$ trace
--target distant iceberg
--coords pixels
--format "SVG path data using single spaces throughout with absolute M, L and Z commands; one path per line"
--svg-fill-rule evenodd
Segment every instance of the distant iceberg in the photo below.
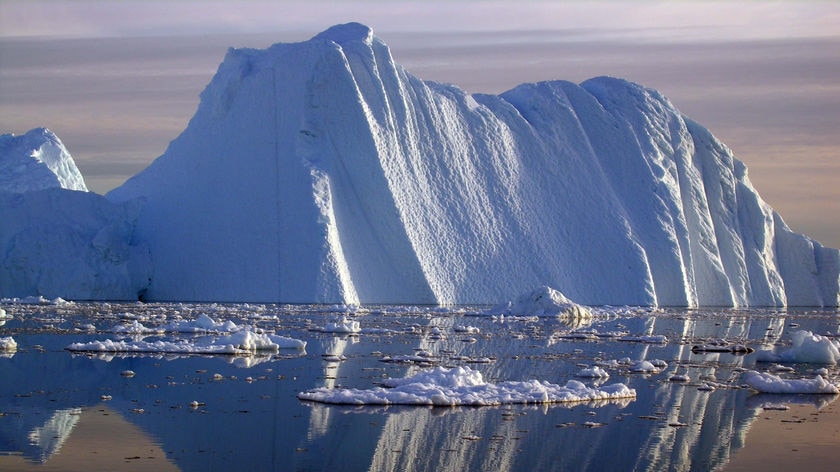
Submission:
M 600 77 L 577 84 L 561 81 L 524 84 L 498 96 L 467 93 L 457 87 L 419 80 L 393 61 L 388 47 L 366 26 L 354 23 L 332 27 L 306 42 L 274 45 L 264 50 L 231 48 L 207 88 L 189 125 L 149 167 L 106 196 L 112 202 L 129 205 L 142 201 L 130 226 L 130 243 L 147 246 L 153 262 L 137 279 L 147 300 L 236 301 L 347 304 L 490 304 L 512 299 L 537 287 L 547 286 L 584 305 L 707 306 L 837 306 L 840 302 L 840 252 L 791 231 L 750 185 L 746 167 L 705 128 L 684 116 L 660 93 L 620 79 Z M 28 247 L 37 254 L 52 248 Z
M 0 135 L 0 297 L 8 298 L 45 297 L 51 299 L 59 297 L 77 300 L 137 300 L 150 283 L 151 256 L 145 244 L 134 240 L 134 222 L 139 214 L 141 201 L 114 203 L 102 196 L 88 191 L 72 157 L 55 134 L 48 129 L 38 128 L 18 137 L 8 134 Z

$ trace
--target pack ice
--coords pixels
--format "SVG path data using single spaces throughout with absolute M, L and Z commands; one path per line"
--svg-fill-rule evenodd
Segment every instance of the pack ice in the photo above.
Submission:
M 134 222 L 139 212 L 139 202 L 113 203 L 102 196 L 88 191 L 81 174 L 60 139 L 50 130 L 39 128 L 20 136 L 5 134 L 0 137 L 0 297 L 44 296 L 48 298 L 134 300 L 148 286 L 150 273 L 150 255 L 147 247 L 132 240 Z
M 142 197 L 147 202 L 138 216 L 134 238 L 149 246 L 154 261 L 147 298 L 153 300 L 319 302 L 328 303 L 499 303 L 544 285 L 560 291 L 571 300 L 588 305 L 609 304 L 695 306 L 839 305 L 840 253 L 792 231 L 752 188 L 744 165 L 706 129 L 684 116 L 660 93 L 623 80 L 601 77 L 578 84 L 556 81 L 522 85 L 500 95 L 469 94 L 454 86 L 419 80 L 393 61 L 388 47 L 363 24 L 336 25 L 306 42 L 274 45 L 265 50 L 231 49 L 201 96 L 199 107 L 186 129 L 152 165 L 106 196 L 118 204 Z

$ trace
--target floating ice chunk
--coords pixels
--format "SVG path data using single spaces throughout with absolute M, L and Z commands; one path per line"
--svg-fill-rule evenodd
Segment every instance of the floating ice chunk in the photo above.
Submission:
M 361 331 L 360 323 L 356 320 L 352 320 L 342 315 L 336 323 L 327 323 L 320 331 L 332 333 L 339 333 L 356 334 Z
M 654 364 L 648 361 L 640 361 L 630 368 L 632 372 L 652 373 L 655 373 L 660 371 Z
M 578 377 L 589 378 L 609 378 L 609 373 L 602 368 L 597 366 L 583 369 L 576 374 Z
M 237 349 L 249 351 L 275 351 L 278 349 L 303 349 L 307 344 L 303 341 L 287 337 L 263 333 L 257 333 L 247 330 L 242 330 L 227 336 L 221 337 L 213 343 L 219 345 L 231 344 Z
M 487 313 L 493 315 L 533 316 L 546 317 L 557 317 L 572 320 L 577 320 L 576 325 L 582 324 L 592 318 L 592 313 L 585 307 L 570 300 L 560 292 L 547 286 L 542 286 L 532 291 L 519 296 L 515 302 L 505 302 L 491 309 Z
M 840 360 L 840 344 L 830 338 L 814 334 L 809 331 L 804 330 L 800 330 L 792 333 L 792 347 L 779 353 L 768 350 L 762 350 L 757 352 L 757 361 L 764 362 L 784 362 L 807 363 L 837 364 Z
M 762 393 L 793 394 L 836 394 L 840 393 L 838 386 L 830 382 L 818 375 L 812 379 L 783 379 L 775 375 L 768 373 L 762 373 L 755 371 L 747 371 L 742 374 L 741 380 L 750 387 Z
M 152 342 L 142 341 L 120 341 L 110 340 L 94 341 L 86 343 L 74 343 L 66 347 L 67 350 L 78 352 L 112 352 L 151 353 L 208 354 L 248 355 L 259 351 L 270 351 L 275 352 L 280 349 L 304 349 L 306 345 L 305 341 L 282 336 L 254 332 L 247 330 L 243 330 L 236 333 L 218 338 L 209 337 L 200 339 L 193 342 L 185 340 L 175 341 L 165 341 L 161 340 Z
M 166 332 L 191 333 L 227 333 L 239 331 L 244 328 L 230 321 L 216 321 L 206 314 L 202 314 L 195 320 L 183 320 L 171 322 L 164 327 Z
M 118 334 L 128 334 L 132 335 L 139 334 L 161 334 L 165 332 L 164 329 L 156 327 L 147 327 L 138 321 L 135 320 L 127 324 L 118 324 L 111 328 L 110 332 Z
M 688 382 L 690 381 L 690 377 L 686 374 L 675 374 L 670 377 L 669 376 L 669 381 L 674 382 Z
M 17 342 L 11 337 L 2 337 L 0 340 L 0 352 L 13 352 L 17 350 Z
M 299 399 L 325 403 L 362 405 L 367 404 L 386 405 L 390 404 L 447 406 L 466 405 L 478 406 L 484 405 L 553 403 L 619 399 L 636 397 L 636 391 L 620 383 L 598 388 L 590 388 L 576 380 L 569 380 L 564 387 L 540 380 L 502 382 L 494 384 L 485 382 L 481 373 L 466 367 L 445 368 L 438 367 L 403 379 L 389 379 L 383 383 L 390 388 L 376 387 L 368 390 L 356 389 L 338 389 L 320 388 L 298 394 Z

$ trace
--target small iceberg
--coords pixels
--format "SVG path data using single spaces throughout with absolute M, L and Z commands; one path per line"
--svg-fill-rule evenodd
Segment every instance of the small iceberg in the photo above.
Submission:
M 530 292 L 519 296 L 515 302 L 505 302 L 490 309 L 487 314 L 491 315 L 520 316 L 555 317 L 571 320 L 575 325 L 581 325 L 591 320 L 592 314 L 587 308 L 570 300 L 560 292 L 547 286 L 541 286 Z
M 357 334 L 361 332 L 361 327 L 358 321 L 350 319 L 345 316 L 341 316 L 335 323 L 328 323 L 323 327 L 316 330 L 329 333 L 346 334 Z
M 757 352 L 757 361 L 762 362 L 782 362 L 805 363 L 830 364 L 834 365 L 840 362 L 840 344 L 830 338 L 814 334 L 812 332 L 804 330 L 800 330 L 792 333 L 792 347 L 781 352 L 777 353 L 771 350 L 762 350 Z
M 751 388 L 761 393 L 788 394 L 836 394 L 840 393 L 838 386 L 826 380 L 822 376 L 818 375 L 812 379 L 782 379 L 781 377 L 768 373 L 762 373 L 751 370 L 743 373 L 741 378 L 742 382 Z
M 383 382 L 384 387 L 377 387 L 370 389 L 341 389 L 319 388 L 297 394 L 299 399 L 323 403 L 357 405 L 380 405 L 475 406 L 510 404 L 539 404 L 623 399 L 636 397 L 636 391 L 621 383 L 591 389 L 578 380 L 570 380 L 563 386 L 537 380 L 490 383 L 485 382 L 481 373 L 468 367 L 450 368 L 438 367 L 409 377 L 400 379 L 389 379 Z

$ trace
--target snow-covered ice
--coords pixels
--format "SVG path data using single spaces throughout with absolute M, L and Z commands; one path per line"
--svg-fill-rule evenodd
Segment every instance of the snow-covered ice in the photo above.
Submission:
M 840 393 L 837 385 L 832 383 L 818 375 L 811 379 L 782 379 L 781 377 L 768 373 L 764 373 L 750 370 L 742 374 L 741 381 L 751 388 L 762 393 L 787 394 L 836 394 Z
M 575 380 L 570 380 L 563 386 L 537 380 L 490 383 L 485 382 L 481 373 L 468 367 L 443 368 L 437 367 L 431 370 L 421 372 L 409 377 L 398 379 L 387 379 L 382 383 L 387 387 L 377 387 L 369 389 L 341 389 L 319 388 L 297 394 L 300 399 L 325 403 L 359 405 L 432 405 L 437 406 L 523 404 L 537 404 L 620 399 L 636 397 L 636 391 L 620 383 L 592 389 Z

